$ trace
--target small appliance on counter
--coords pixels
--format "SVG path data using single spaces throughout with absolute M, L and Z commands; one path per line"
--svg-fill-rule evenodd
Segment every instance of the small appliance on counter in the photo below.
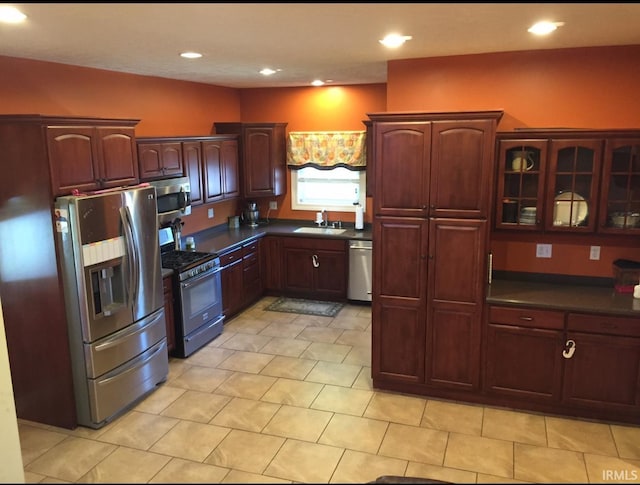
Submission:
M 242 214 L 242 219 L 245 224 L 252 228 L 258 227 L 259 213 L 258 206 L 257 208 L 257 203 L 253 202 L 248 202 L 246 207 Z

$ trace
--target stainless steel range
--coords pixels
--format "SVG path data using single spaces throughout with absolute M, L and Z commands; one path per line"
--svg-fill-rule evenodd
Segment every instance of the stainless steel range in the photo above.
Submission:
M 221 270 L 220 259 L 216 254 L 203 252 L 176 250 L 173 235 L 171 228 L 161 228 L 159 234 L 161 253 L 162 267 L 174 270 L 173 281 L 176 339 L 175 356 L 184 358 L 189 356 L 222 333 L 224 317 L 222 309 Z

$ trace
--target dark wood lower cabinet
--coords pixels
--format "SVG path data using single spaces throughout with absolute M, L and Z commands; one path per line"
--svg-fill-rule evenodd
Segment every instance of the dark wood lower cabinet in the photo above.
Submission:
M 222 270 L 221 274 L 223 313 L 228 320 L 261 297 L 263 290 L 261 271 L 260 247 L 261 243 L 260 239 L 256 239 L 220 254 L 220 258 Z
M 486 348 L 484 389 L 491 402 L 511 407 L 518 407 L 583 417 L 625 422 L 640 423 L 640 326 L 637 319 L 608 315 L 579 314 L 561 311 L 552 311 L 536 308 L 506 307 L 490 305 L 486 327 Z

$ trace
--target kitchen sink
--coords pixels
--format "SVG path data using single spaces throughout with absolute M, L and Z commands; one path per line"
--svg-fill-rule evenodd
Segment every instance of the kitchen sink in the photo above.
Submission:
M 315 227 L 299 227 L 292 232 L 299 233 L 318 234 L 337 235 L 342 234 L 348 230 L 346 229 L 335 228 Z

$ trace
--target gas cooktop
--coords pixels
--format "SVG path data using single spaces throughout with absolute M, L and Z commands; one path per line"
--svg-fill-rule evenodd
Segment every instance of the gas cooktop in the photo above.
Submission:
M 187 269 L 194 265 L 203 263 L 210 260 L 215 259 L 217 255 L 211 253 L 191 251 L 171 250 L 170 251 L 162 252 L 161 256 L 162 262 L 162 267 L 175 270 L 180 270 Z

